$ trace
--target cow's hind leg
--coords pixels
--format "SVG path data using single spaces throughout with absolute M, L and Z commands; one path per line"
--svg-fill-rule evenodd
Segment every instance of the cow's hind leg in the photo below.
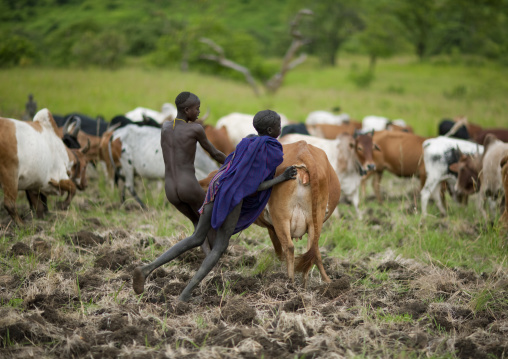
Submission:
M 271 240 L 274 247 L 275 252 L 277 256 L 281 261 L 283 252 L 280 240 L 278 238 L 273 228 L 274 227 L 267 227 L 268 232 Z
M 27 190 L 26 193 L 27 198 L 29 202 L 31 210 L 35 212 L 37 218 L 41 219 L 45 216 L 43 215 L 48 212 L 47 199 L 47 197 L 43 194 L 39 192 Z
M 283 252 L 285 254 L 288 276 L 293 283 L 294 281 L 295 264 L 294 249 L 294 244 L 291 238 L 290 225 L 289 220 L 283 220 L 281 217 L 280 219 L 272 215 L 272 219 L 274 223 L 278 223 L 277 227 L 275 227 L 275 234 L 278 239 Z

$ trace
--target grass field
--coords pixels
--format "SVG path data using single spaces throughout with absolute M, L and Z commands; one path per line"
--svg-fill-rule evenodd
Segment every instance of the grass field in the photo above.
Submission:
M 76 195 L 68 211 L 57 211 L 55 203 L 60 198 L 50 197 L 50 214 L 43 220 L 31 220 L 24 195 L 20 194 L 17 207 L 27 218 L 27 225 L 15 228 L 3 207 L 0 213 L 0 357 L 191 358 L 508 358 L 508 234 L 499 227 L 496 219 L 486 223 L 474 208 L 474 196 L 467 207 L 448 200 L 448 217 L 440 218 L 434 203 L 429 206 L 430 215 L 423 221 L 419 213 L 419 180 L 384 175 L 382 186 L 385 200 L 381 205 L 375 201 L 370 184 L 360 206 L 365 218 L 358 221 L 351 206 L 339 204 L 340 216 L 326 222 L 319 244 L 331 285 L 321 282 L 318 270 L 312 269 L 308 289 L 303 288 L 298 274 L 294 285 L 287 280 L 286 267 L 275 256 L 266 230 L 255 225 L 233 237 L 227 253 L 194 293 L 196 299 L 187 305 L 175 300 L 204 258 L 197 249 L 156 271 L 148 280 L 144 295 L 136 296 L 132 290 L 131 272 L 139 263 L 150 261 L 193 230 L 191 224 L 166 201 L 162 183 L 137 181 L 138 191 L 149 207 L 144 212 L 131 197 L 122 205 L 118 189 L 112 189 L 103 172 L 89 169 L 89 189 Z M 351 79 L 351 69 L 366 60 L 351 58 L 342 60 L 340 68 L 318 70 L 310 63 L 290 74 L 285 85 L 274 98 L 256 98 L 245 84 L 200 75 L 136 68 L 114 72 L 34 69 L 1 70 L 0 78 L 5 85 L 0 91 L 0 115 L 19 118 L 28 93 L 33 92 L 39 105 L 58 113 L 74 111 L 111 117 L 140 105 L 156 109 L 185 88 L 201 96 L 202 107 L 211 109 L 212 122 L 232 111 L 251 113 L 268 106 L 302 122 L 309 111 L 339 105 L 354 118 L 375 114 L 405 119 L 422 135 L 434 135 L 439 119 L 465 113 L 472 121 L 488 126 L 506 126 L 506 77 L 500 68 L 419 64 L 403 58 L 380 63 L 370 88 L 358 88 Z M 306 249 L 306 237 L 295 244 L 297 254 Z
M 507 69 L 494 64 L 450 66 L 446 64 L 418 63 L 412 58 L 401 58 L 378 62 L 374 79 L 368 88 L 357 87 L 357 82 L 367 65 L 366 58 L 343 58 L 337 68 L 321 68 L 312 60 L 289 73 L 283 86 L 275 96 L 264 95 L 257 98 L 245 83 L 192 73 L 137 67 L 114 71 L 67 69 L 0 69 L 0 81 L 5 84 L 0 91 L 0 115 L 19 119 L 23 112 L 28 93 L 33 93 L 40 109 L 46 107 L 57 115 L 76 111 L 93 116 L 101 114 L 107 119 L 141 106 L 159 110 L 164 102 L 173 102 L 177 94 L 185 89 L 194 92 L 202 99 L 202 109 L 210 109 L 210 122 L 214 123 L 222 116 L 232 112 L 254 113 L 261 109 L 270 108 L 283 113 L 291 120 L 303 122 L 309 112 L 316 110 L 329 110 L 338 105 L 352 117 L 360 120 L 367 115 L 385 116 L 391 119 L 402 118 L 415 128 L 416 133 L 426 136 L 436 135 L 437 125 L 442 118 L 466 115 L 470 121 L 489 127 L 501 127 L 507 124 L 508 103 L 505 99 L 508 88 Z

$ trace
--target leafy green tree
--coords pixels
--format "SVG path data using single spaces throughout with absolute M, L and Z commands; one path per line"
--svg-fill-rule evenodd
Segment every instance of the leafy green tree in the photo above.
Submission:
M 124 35 L 113 30 L 97 33 L 91 32 L 85 32 L 77 42 L 73 46 L 71 50 L 73 55 L 78 63 L 83 66 L 86 66 L 91 64 L 106 68 L 114 69 L 119 67 L 123 60 L 123 56 L 126 50 L 126 41 Z
M 5 32 L 0 35 L 0 67 L 6 67 L 30 64 L 36 59 L 36 51 L 32 42 L 26 38 L 18 35 L 15 35 Z
M 363 29 L 365 25 L 360 14 L 361 10 L 359 1 L 355 0 L 316 0 L 308 7 L 313 11 L 314 15 L 308 29 L 302 28 L 302 32 L 309 35 L 311 41 L 309 46 L 312 53 L 316 54 L 321 60 L 324 63 L 334 66 L 336 65 L 338 53 L 344 43 L 356 33 Z
M 414 47 L 416 55 L 422 60 L 428 54 L 433 32 L 437 22 L 436 17 L 437 9 L 436 0 L 401 0 L 396 4 L 395 12 L 404 29 L 404 35 L 407 39 Z
M 394 10 L 390 5 L 392 1 L 380 0 L 365 0 L 362 15 L 363 21 L 366 25 L 364 30 L 358 34 L 357 38 L 364 52 L 369 56 L 370 62 L 369 70 L 374 72 L 377 59 L 389 57 L 393 55 L 403 47 L 403 42 L 400 35 L 403 29 L 400 23 L 396 18 Z

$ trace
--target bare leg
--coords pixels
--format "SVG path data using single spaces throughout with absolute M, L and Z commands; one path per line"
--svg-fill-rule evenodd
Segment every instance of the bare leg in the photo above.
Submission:
M 200 216 L 198 212 L 192 208 L 189 204 L 185 203 L 179 203 L 173 205 L 192 222 L 195 230 L 196 230 L 199 220 Z M 207 235 L 207 240 L 202 243 L 201 247 L 206 256 L 210 253 L 211 247 L 213 247 L 213 242 L 215 239 L 215 230 L 210 229 Z
M 196 229 L 192 235 L 182 240 L 177 243 L 151 263 L 144 266 L 137 267 L 133 273 L 133 288 L 136 294 L 141 294 L 144 290 L 144 284 L 146 279 L 151 272 L 162 265 L 169 262 L 183 253 L 202 244 L 205 240 L 207 234 L 211 227 L 211 218 L 213 207 L 213 202 L 206 205 L 198 223 Z
M 212 269 L 216 264 L 228 246 L 230 238 L 233 234 L 238 221 L 242 205 L 241 201 L 233 210 L 233 211 L 229 213 L 221 227 L 217 231 L 217 236 L 211 252 L 207 256 L 198 270 L 188 284 L 179 297 L 179 300 L 186 302 L 190 299 L 193 290 Z M 205 213 L 201 216 L 203 217 Z

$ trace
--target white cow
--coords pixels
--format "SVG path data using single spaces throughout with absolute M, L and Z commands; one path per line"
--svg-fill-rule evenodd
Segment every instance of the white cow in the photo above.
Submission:
M 152 179 L 165 179 L 165 166 L 160 142 L 161 140 L 161 129 L 148 126 L 127 125 L 114 131 L 112 141 L 119 139 L 121 143 L 120 172 L 125 178 L 125 186 L 131 193 L 143 208 L 144 205 L 137 195 L 134 186 L 134 176 L 138 175 L 143 178 Z M 196 178 L 200 180 L 206 177 L 211 172 L 219 168 L 217 163 L 211 159 L 198 143 L 196 150 L 196 154 L 194 164 L 196 171 Z M 124 192 L 121 199 L 124 200 Z
M 349 121 L 351 117 L 347 113 L 337 114 L 337 115 L 331 112 L 327 111 L 314 111 L 309 113 L 304 124 L 308 125 L 327 124 L 340 125 Z
M 132 121 L 137 122 L 143 122 L 143 115 L 147 116 L 155 120 L 161 124 L 168 116 L 170 120 L 176 118 L 177 114 L 177 110 L 175 106 L 169 103 L 164 103 L 161 112 L 156 111 L 148 108 L 142 107 L 138 107 L 133 110 L 126 113 L 125 116 Z
M 84 155 L 88 148 L 81 150 L 71 150 L 66 147 L 61 139 L 57 134 L 57 126 L 49 110 L 45 108 L 37 112 L 32 122 L 20 121 L 12 119 L 0 118 L 0 183 L 4 193 L 4 207 L 16 223 L 20 224 L 24 223 L 15 208 L 17 195 L 19 190 L 31 191 L 43 195 L 58 195 L 65 191 L 69 194 L 66 199 L 61 205 L 61 209 L 66 209 L 75 194 L 77 188 L 82 189 L 86 188 L 86 166 L 87 162 Z M 37 215 L 42 216 L 42 212 L 37 208 Z
M 363 166 L 357 154 L 358 149 L 355 137 L 347 134 L 340 135 L 334 140 L 325 139 L 316 137 L 296 134 L 289 134 L 279 139 L 282 144 L 294 143 L 301 140 L 313 145 L 323 150 L 327 155 L 329 160 L 339 179 L 342 195 L 353 204 L 359 219 L 363 218 L 359 208 L 359 193 L 363 172 L 362 168 L 365 166 L 370 169 L 373 169 L 372 150 L 367 157 L 363 159 L 364 163 Z M 372 149 L 372 137 L 368 135 L 362 135 L 362 140 L 369 141 Z
M 245 137 L 251 134 L 257 134 L 257 132 L 253 126 L 253 121 L 254 115 L 239 113 L 235 112 L 220 118 L 217 122 L 215 128 L 219 129 L 223 127 L 226 129 L 230 140 L 235 148 L 241 140 Z M 283 127 L 289 123 L 287 117 L 279 113 L 279 115 L 281 118 L 281 127 Z
M 450 188 L 455 188 L 456 175 L 449 170 L 449 166 L 454 163 L 458 162 L 461 153 L 466 155 L 483 154 L 483 146 L 467 141 L 454 138 L 439 136 L 439 137 L 428 139 L 423 142 L 423 156 L 426 173 L 426 180 L 425 184 L 421 190 L 421 204 L 422 216 L 426 216 L 429 198 L 432 197 L 436 203 L 442 215 L 446 215 L 446 211 L 442 202 L 440 194 L 440 183 L 447 180 Z

